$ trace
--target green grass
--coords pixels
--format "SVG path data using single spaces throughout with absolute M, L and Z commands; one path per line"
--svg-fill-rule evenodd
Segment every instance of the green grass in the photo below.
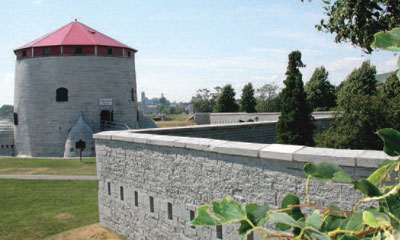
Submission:
M 84 158 L 82 163 L 79 159 L 43 159 L 21 158 L 0 158 L 0 174 L 11 174 L 46 175 L 96 175 L 96 162 L 95 158 Z
M 98 222 L 98 202 L 97 197 L 98 185 L 98 181 L 78 181 L 56 180 L 11 180 L 1 179 L 0 184 L 0 239 L 4 240 L 13 239 L 39 239 L 82 226 Z

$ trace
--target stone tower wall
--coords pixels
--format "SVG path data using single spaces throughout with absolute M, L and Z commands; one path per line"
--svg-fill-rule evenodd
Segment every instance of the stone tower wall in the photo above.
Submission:
M 78 120 L 81 112 L 87 122 L 92 128 L 95 133 L 101 130 L 101 123 L 100 114 L 102 110 L 113 111 L 114 121 L 125 123 L 132 128 L 137 128 L 137 101 L 132 101 L 132 88 L 136 94 L 136 82 L 134 58 L 93 56 L 56 56 L 52 57 L 41 57 L 16 61 L 14 110 L 18 115 L 18 123 L 15 127 L 15 135 L 16 155 L 21 156 L 29 156 L 33 157 L 46 156 L 62 157 L 64 153 L 64 148 L 68 133 Z M 61 87 L 68 88 L 68 102 L 56 102 L 56 90 Z M 112 106 L 102 106 L 98 103 L 100 99 L 112 99 Z

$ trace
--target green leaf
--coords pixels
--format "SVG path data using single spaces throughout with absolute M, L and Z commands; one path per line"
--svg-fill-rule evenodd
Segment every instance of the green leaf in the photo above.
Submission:
M 202 206 L 198 208 L 198 213 L 195 219 L 191 221 L 191 225 L 202 225 L 211 226 L 227 224 L 233 222 L 242 220 L 246 218 L 245 208 L 240 204 L 234 201 L 230 197 L 226 197 L 220 201 L 212 201 L 213 209 L 213 213 L 210 213 L 209 210 L 210 207 L 207 205 Z
M 351 182 L 351 178 L 343 171 L 341 167 L 338 166 L 328 162 L 323 162 L 319 163 L 307 163 L 304 168 L 304 171 L 307 175 L 324 182 L 331 181 L 349 183 Z
M 190 222 L 191 225 L 202 226 L 210 226 L 219 225 L 218 222 L 220 222 L 216 218 L 209 214 L 208 209 L 209 211 L 210 206 L 206 205 L 204 205 L 202 206 L 197 208 L 198 213 L 196 217 Z
M 349 175 L 342 171 L 335 173 L 333 178 L 332 179 L 333 182 L 349 183 L 353 182 L 352 181 Z
M 269 207 L 266 202 L 264 205 L 251 204 L 247 204 L 245 208 L 246 209 L 246 213 L 248 220 L 250 220 L 254 226 L 260 226 L 265 222 L 269 208 Z M 241 235 L 246 234 L 253 229 L 251 225 L 245 220 L 240 220 L 241 225 L 238 230 L 238 233 Z
M 390 226 L 390 219 L 386 214 L 375 211 L 364 211 L 363 214 L 363 222 L 373 228 L 383 227 Z
M 321 231 L 325 232 L 329 232 L 335 230 L 339 228 L 344 224 L 345 224 L 347 218 L 345 214 L 330 212 L 326 217 L 321 228 Z M 329 206 L 328 209 L 331 210 L 341 211 L 342 210 L 338 207 L 334 206 Z
M 292 194 L 287 194 L 282 201 L 281 205 L 282 209 L 289 208 L 290 205 L 299 205 L 300 203 L 299 199 L 296 195 Z M 282 211 L 286 213 L 290 216 L 294 218 L 296 221 L 302 218 L 304 218 L 304 214 L 301 211 L 300 207 L 294 207 L 289 210 L 286 211 Z M 290 229 L 290 226 L 279 223 L 276 226 L 279 230 L 284 231 Z
M 359 181 L 355 181 L 353 182 L 355 190 L 360 190 L 363 194 L 369 197 L 383 196 L 382 195 L 382 194 L 378 188 L 373 184 L 367 180 L 365 179 L 363 179 Z
M 383 50 L 396 51 L 400 51 L 400 28 L 394 28 L 393 30 L 386 32 L 380 32 L 373 35 L 375 39 L 371 46 L 373 48 L 379 48 Z
M 352 231 L 360 231 L 361 229 L 362 224 L 363 220 L 363 214 L 360 212 L 357 212 L 353 213 L 346 225 L 345 228 L 345 230 Z
M 269 215 L 268 216 L 268 220 L 274 223 L 280 223 L 288 225 L 294 227 L 301 228 L 301 227 L 297 221 L 295 220 L 290 216 L 286 213 L 278 212 L 277 213 L 273 213 Z
M 341 238 L 339 239 L 341 240 L 359 240 L 359 239 L 351 235 L 345 235 Z
M 323 233 L 322 233 L 316 229 L 312 227 L 307 227 L 303 230 L 305 230 L 305 235 L 309 237 L 310 239 L 315 240 L 313 239 L 324 240 L 330 240 L 331 238 L 327 235 Z
M 373 184 L 374 185 L 376 185 L 380 183 L 389 175 L 393 172 L 395 168 L 395 163 L 394 165 L 393 161 L 388 160 L 384 160 L 386 165 L 381 166 L 370 175 L 367 180 Z M 391 163 L 387 164 L 386 164 L 387 162 L 385 161 L 389 161 Z
M 319 230 L 322 225 L 323 224 L 322 219 L 320 215 L 320 211 L 319 210 L 315 210 L 311 216 L 307 217 L 306 222 L 305 220 L 306 225 L 311 226 Z
M 400 132 L 396 130 L 388 128 L 384 128 L 386 129 L 381 129 L 377 131 L 378 136 L 384 141 L 384 152 L 391 156 L 399 156 L 400 154 Z

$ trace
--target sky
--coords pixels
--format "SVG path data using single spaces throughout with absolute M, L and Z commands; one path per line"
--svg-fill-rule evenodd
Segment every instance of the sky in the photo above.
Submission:
M 162 92 L 168 100 L 188 102 L 198 89 L 205 88 L 212 89 L 217 86 L 232 84 L 239 99 L 243 85 L 251 82 L 256 89 L 267 83 L 274 83 L 283 88 L 289 52 L 300 49 L 306 67 L 302 69 L 304 83 L 309 80 L 316 67 L 324 66 L 329 72 L 329 80 L 336 86 L 353 70 L 361 65 L 364 60 L 370 60 L 377 68 L 378 74 L 395 70 L 397 57 L 389 52 L 375 51 L 370 55 L 366 54 L 359 48 L 347 43 L 338 44 L 334 42 L 334 35 L 317 31 L 315 26 L 324 17 L 322 1 L 278 0 L 145 0 L 126 0 L 122 1 L 90 0 L 83 1 L 73 0 L 23 0 L 19 1 L 5 0 L 1 3 L 0 24 L 0 105 L 13 103 L 15 66 L 16 59 L 13 50 L 35 39 L 67 24 L 75 19 L 137 50 L 136 63 L 138 96 L 143 90 L 148 98 L 159 97 Z

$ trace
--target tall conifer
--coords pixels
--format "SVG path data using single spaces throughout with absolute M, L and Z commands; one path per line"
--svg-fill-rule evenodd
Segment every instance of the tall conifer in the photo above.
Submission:
M 235 100 L 235 94 L 234 90 L 230 84 L 227 84 L 222 90 L 222 91 L 219 97 L 218 97 L 216 105 L 214 109 L 214 112 L 237 112 L 239 109 L 239 107 Z
M 241 95 L 240 105 L 241 111 L 243 111 L 248 113 L 252 113 L 256 112 L 256 100 L 254 96 L 254 89 L 251 83 L 249 83 L 245 85 L 242 91 L 242 97 Z
M 301 52 L 297 51 L 294 51 L 289 54 L 289 61 L 286 74 L 287 78 L 284 82 L 285 87 L 282 91 L 281 115 L 277 124 L 277 143 L 288 144 L 313 145 L 313 128 L 314 130 L 313 119 L 310 108 L 306 102 L 306 96 L 304 89 L 302 78 L 299 68 L 305 66 L 301 60 Z

